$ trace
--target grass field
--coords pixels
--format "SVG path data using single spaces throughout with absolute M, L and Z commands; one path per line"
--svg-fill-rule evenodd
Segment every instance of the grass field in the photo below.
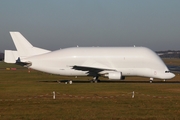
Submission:
M 0 61 L 0 120 L 10 120 L 15 119 L 22 120 L 57 120 L 85 120 L 89 119 L 94 120 L 98 119 L 107 120 L 152 120 L 173 120 L 180 119 L 180 84 L 171 83 L 120 83 L 99 83 L 95 84 L 85 83 L 75 83 L 71 85 L 67 84 L 60 84 L 52 81 L 70 79 L 75 80 L 77 78 L 69 77 L 65 77 L 53 75 L 48 74 L 36 71 L 32 71 L 28 74 L 28 70 L 19 66 L 6 64 Z M 164 61 L 168 64 L 180 65 L 180 59 L 167 59 Z M 149 79 L 137 77 L 131 77 L 126 80 L 149 80 Z M 172 81 L 180 81 L 178 73 Z M 56 91 L 56 99 L 53 99 L 52 91 Z M 6 70 L 6 68 L 11 68 L 14 67 L 18 69 L 14 71 L 12 70 Z M 90 79 L 92 78 L 82 77 L 77 79 L 80 80 Z M 135 91 L 134 98 L 132 98 L 132 92 Z

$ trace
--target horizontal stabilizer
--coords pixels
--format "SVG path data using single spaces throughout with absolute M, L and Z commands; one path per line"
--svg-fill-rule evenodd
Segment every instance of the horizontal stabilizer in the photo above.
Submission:
M 5 57 L 4 62 L 9 63 L 16 63 L 16 61 L 18 58 L 18 52 L 16 51 L 9 50 L 5 50 Z

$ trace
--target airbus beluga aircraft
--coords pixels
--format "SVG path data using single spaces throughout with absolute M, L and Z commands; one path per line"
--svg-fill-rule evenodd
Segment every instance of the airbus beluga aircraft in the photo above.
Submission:
M 145 47 L 75 47 L 62 49 L 54 51 L 51 51 L 36 47 L 35 47 L 25 38 L 18 32 L 10 32 L 11 36 L 16 47 L 17 51 L 5 50 L 5 63 L 16 63 L 32 69 L 53 74 L 68 76 L 92 76 L 94 81 L 98 81 L 98 77 L 103 76 L 109 78 L 109 80 L 121 80 L 128 76 L 134 76 L 149 77 L 151 81 L 155 78 L 162 79 L 164 80 L 173 78 L 175 75 L 169 71 L 167 67 L 157 54 L 151 50 Z

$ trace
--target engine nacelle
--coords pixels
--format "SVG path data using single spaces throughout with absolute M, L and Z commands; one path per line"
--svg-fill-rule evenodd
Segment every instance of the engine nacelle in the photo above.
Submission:
M 122 76 L 122 72 L 110 72 L 106 74 L 105 73 L 105 77 L 107 77 L 111 80 L 121 80 L 126 79 L 124 78 L 126 77 Z

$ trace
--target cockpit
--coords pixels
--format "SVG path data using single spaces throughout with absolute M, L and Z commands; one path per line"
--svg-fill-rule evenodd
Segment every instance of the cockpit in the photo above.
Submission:
M 170 71 L 165 71 L 165 73 L 170 73 Z

